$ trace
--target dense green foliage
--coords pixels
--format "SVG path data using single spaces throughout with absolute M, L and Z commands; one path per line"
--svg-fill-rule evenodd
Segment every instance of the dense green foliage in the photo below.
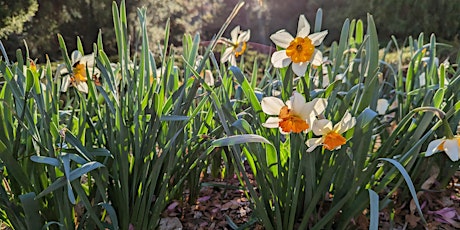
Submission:
M 242 228 L 250 227 L 258 221 L 266 230 L 321 229 L 354 229 L 356 217 L 370 219 L 370 229 L 379 228 L 379 210 L 387 208 L 392 222 L 397 214 L 396 199 L 413 202 L 412 218 L 421 218 L 416 224 L 421 227 L 426 224 L 424 211 L 417 195 L 441 191 L 459 168 L 460 112 L 460 58 L 439 62 L 439 47 L 447 47 L 432 34 L 428 40 L 422 35 L 408 38 L 408 45 L 401 49 L 396 38 L 384 49 L 380 49 L 376 25 L 372 15 L 366 14 L 366 20 L 345 20 L 341 25 L 340 38 L 327 47 L 321 44 L 326 33 L 314 33 L 325 30 L 320 9 L 312 26 L 302 15 L 298 21 L 299 32 L 310 36 L 311 40 L 278 33 L 267 37 L 277 37 L 278 51 L 271 57 L 255 57 L 249 67 L 245 51 L 247 43 L 221 38 L 245 2 L 240 0 L 226 19 L 213 40 L 203 49 L 200 34 L 182 34 L 180 50 L 170 45 L 172 21 L 166 21 L 161 42 L 151 41 L 149 21 L 158 19 L 151 18 L 146 8 L 137 9 L 136 26 L 129 25 L 131 14 L 124 1 L 111 3 L 115 54 L 112 61 L 108 54 L 103 30 L 98 33 L 94 43 L 86 43 L 75 35 L 75 50 L 70 52 L 70 42 L 58 34 L 56 49 L 60 51 L 62 60 L 55 70 L 48 59 L 44 62 L 34 62 L 35 57 L 27 50 L 17 50 L 13 61 L 0 42 L 0 224 L 17 229 L 156 229 L 168 204 L 175 200 L 193 202 L 197 200 L 202 175 L 218 177 L 235 176 L 240 180 L 242 191 L 251 203 L 251 219 Z M 232 56 L 238 54 L 236 67 L 217 60 L 216 55 L 230 49 Z M 69 17 L 60 19 L 70 24 L 84 17 L 69 9 Z M 396 63 L 387 63 L 384 59 L 390 50 L 396 50 Z M 81 1 L 91 16 L 91 6 L 104 7 L 91 1 Z M 301 52 L 305 47 L 314 52 L 306 55 Z M 402 64 L 404 55 L 408 57 L 408 66 Z M 291 58 L 295 55 L 305 61 L 297 62 Z M 218 42 L 223 42 L 227 49 L 219 49 Z M 234 229 L 239 228 L 228 219 L 227 223 Z M 58 9 L 68 9 L 63 5 L 56 4 Z

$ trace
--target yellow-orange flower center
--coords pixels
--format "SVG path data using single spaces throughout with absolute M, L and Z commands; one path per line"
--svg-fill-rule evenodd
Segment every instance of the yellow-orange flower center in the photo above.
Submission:
M 36 72 L 37 70 L 36 64 L 32 61 L 30 61 L 30 68 L 32 72 Z
M 286 50 L 286 55 L 291 58 L 292 62 L 297 63 L 310 61 L 312 57 L 315 49 L 315 48 L 311 41 L 312 40 L 307 37 L 303 38 L 301 37 L 296 37 L 293 41 L 292 40 Z
M 442 141 L 441 144 L 436 148 L 440 151 L 445 151 L 445 147 L 444 146 L 446 140 Z M 456 137 L 453 138 L 457 141 L 457 144 L 460 148 L 460 138 Z
M 299 133 L 308 129 L 309 128 L 309 124 L 304 120 L 297 115 L 293 114 L 292 110 L 287 107 L 288 106 L 283 106 L 280 111 L 279 115 L 279 119 L 282 119 L 279 123 L 279 127 L 281 128 L 283 132 L 289 133 L 290 132 Z
M 445 141 L 440 142 L 442 143 L 436 148 L 440 151 L 444 151 L 444 145 Z
M 325 135 L 323 143 L 324 148 L 328 149 L 329 150 L 333 150 L 342 145 L 346 143 L 346 139 L 341 135 L 336 132 L 332 131 Z
M 85 82 L 87 81 L 85 65 L 83 64 L 77 64 L 73 69 L 73 80 L 77 82 Z
M 235 57 L 238 57 L 242 55 L 245 51 L 247 47 L 247 46 L 246 42 L 242 42 L 235 44 L 233 48 L 234 54 L 235 52 Z

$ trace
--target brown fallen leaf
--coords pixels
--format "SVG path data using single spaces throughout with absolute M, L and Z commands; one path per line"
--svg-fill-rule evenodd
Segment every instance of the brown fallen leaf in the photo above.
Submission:
M 415 228 L 418 224 L 418 222 L 419 222 L 421 218 L 416 216 L 412 214 L 407 214 L 405 217 L 406 222 L 408 223 L 411 228 Z

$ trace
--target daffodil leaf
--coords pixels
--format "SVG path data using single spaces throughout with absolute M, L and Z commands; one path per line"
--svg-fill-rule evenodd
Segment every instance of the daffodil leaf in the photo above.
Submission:
M 270 142 L 265 138 L 261 136 L 253 134 L 245 134 L 241 135 L 236 135 L 228 137 L 221 138 L 216 140 L 211 143 L 215 147 L 220 147 L 224 146 L 237 145 L 249 143 L 263 143 L 268 144 L 269 148 L 266 149 L 266 161 L 267 165 L 276 177 L 278 173 L 278 169 L 276 166 L 278 162 L 276 151 L 274 147 L 271 142 Z
M 35 229 L 35 226 L 39 226 L 43 224 L 43 219 L 41 218 L 40 211 L 40 206 L 37 200 L 33 199 L 37 196 L 34 192 L 23 194 L 18 196 L 21 201 L 22 207 L 24 209 L 25 219 L 24 219 L 29 230 L 30 229 Z
M 75 180 L 79 178 L 83 175 L 93 170 L 101 167 L 105 167 L 104 165 L 98 162 L 92 161 L 94 162 L 89 162 L 74 170 L 70 172 L 68 180 L 71 181 Z M 67 178 L 63 177 L 60 177 L 44 190 L 39 194 L 37 196 L 35 199 L 38 199 L 48 194 L 65 185 L 66 185 Z
M 265 120 L 265 115 L 262 111 L 262 108 L 260 103 L 254 91 L 251 87 L 250 83 L 247 80 L 243 74 L 240 69 L 232 65 L 229 69 L 231 70 L 241 87 L 246 97 L 248 98 L 252 108 L 258 113 L 260 120 Z
M 104 208 L 107 212 L 109 216 L 112 223 L 111 222 L 112 228 L 110 229 L 120 229 L 118 224 L 118 220 L 116 212 L 112 205 L 108 203 L 104 203 L 100 202 L 102 203 L 98 203 L 98 205 Z
M 314 29 L 315 34 L 316 32 L 320 32 L 321 31 L 322 21 L 323 12 L 321 8 L 318 8 L 317 12 L 316 13 L 316 14 Z
M 333 67 L 334 66 L 341 66 L 343 59 L 342 57 L 344 54 L 345 49 L 348 47 L 348 37 L 350 26 L 350 20 L 347 18 L 344 23 L 342 27 L 339 43 L 338 48 L 337 46 L 336 56 L 334 59 Z M 333 75 L 334 76 L 336 76 L 339 72 L 339 68 L 335 68 Z
M 49 157 L 41 156 L 31 156 L 30 159 L 35 162 L 38 163 L 47 164 L 52 166 L 59 167 L 60 165 L 60 163 L 58 159 Z
M 191 118 L 188 116 L 172 115 L 163 115 L 165 116 L 161 116 L 160 121 L 187 121 Z
M 66 132 L 65 136 L 65 140 L 70 144 L 75 147 L 77 151 L 87 158 L 88 161 L 94 158 L 94 155 L 85 148 L 82 144 L 72 133 L 68 132 Z
M 30 92 L 30 91 L 34 85 L 34 76 L 31 70 L 29 69 L 27 69 L 26 78 L 26 87 L 25 91 L 26 93 Z
M 243 144 L 250 143 L 265 143 L 271 145 L 271 143 L 265 138 L 261 136 L 253 134 L 245 134 L 241 135 L 237 135 L 218 139 L 212 142 L 213 147 L 219 147 L 226 146 Z
M 405 180 L 411 194 L 414 202 L 416 206 L 418 212 L 424 224 L 425 223 L 426 225 L 426 221 L 423 215 L 417 195 L 415 188 L 409 175 L 403 166 L 397 161 L 393 159 L 387 158 L 379 158 L 379 160 L 387 161 L 388 162 L 394 165 L 400 172 Z
M 9 59 L 5 49 L 2 42 L 1 41 L 0 39 L 0 49 L 4 58 L 6 64 L 9 65 Z
M 95 156 L 109 157 L 113 157 L 109 150 L 104 148 L 99 148 L 95 149 L 91 149 L 90 152 Z
M 369 192 L 370 206 L 370 224 L 369 229 L 372 230 L 378 230 L 379 218 L 379 197 L 377 193 L 371 189 L 369 189 L 368 192 Z
M 63 155 L 62 155 L 61 159 L 63 163 L 64 169 L 65 178 L 66 180 L 68 197 L 71 203 L 74 204 L 75 204 L 75 197 L 73 193 L 72 187 L 70 183 L 70 159 L 69 154 L 65 154 Z
M 357 44 L 361 44 L 363 41 L 364 34 L 363 31 L 363 22 L 360 18 L 359 20 L 357 20 L 356 24 L 355 41 Z
M 244 119 L 239 119 L 235 121 L 231 126 L 237 128 L 240 132 L 245 133 L 251 133 L 252 131 L 252 126 Z
M 439 108 L 440 108 L 440 107 L 442 103 L 444 98 L 445 90 L 444 88 L 439 88 L 434 95 L 433 100 L 434 107 Z
M 460 101 L 459 101 L 455 104 L 454 109 L 455 107 L 455 111 L 459 111 L 460 109 Z
M 81 165 L 86 163 L 89 162 L 80 156 L 76 154 L 68 154 L 70 159 L 71 160 L 77 163 L 77 164 L 81 164 Z
M 56 225 L 63 228 L 65 227 L 62 223 L 55 221 L 49 221 L 51 222 L 47 222 L 44 226 L 43 224 L 42 230 L 45 230 L 50 229 L 48 228 L 52 225 Z
M 378 115 L 378 113 L 373 110 L 369 108 L 367 108 L 362 111 L 362 112 L 357 118 L 357 126 L 363 129 L 364 129 L 369 126 L 369 125 Z

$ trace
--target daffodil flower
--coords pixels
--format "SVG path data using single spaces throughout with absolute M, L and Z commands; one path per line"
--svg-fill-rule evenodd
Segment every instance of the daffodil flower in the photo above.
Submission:
M 240 56 L 246 51 L 247 47 L 247 42 L 249 41 L 250 37 L 250 30 L 244 31 L 240 30 L 240 26 L 236 26 L 231 32 L 231 39 L 223 38 L 222 41 L 226 44 L 230 46 L 226 48 L 226 49 L 222 55 L 221 60 L 222 63 L 229 61 L 231 65 L 236 66 L 236 59 Z
M 323 113 L 327 105 L 327 100 L 323 98 L 315 98 L 310 102 L 306 102 L 305 98 L 298 92 L 294 92 L 290 99 L 284 103 L 281 99 L 274 97 L 264 97 L 261 102 L 262 110 L 269 115 L 277 115 L 277 117 L 269 117 L 262 125 L 268 128 L 279 128 L 282 134 L 286 134 L 292 132 L 297 133 L 310 131 L 310 126 L 317 116 Z
M 67 69 L 63 63 L 57 69 L 58 76 L 64 76 L 62 81 L 61 88 L 61 92 L 66 92 L 69 86 L 71 85 L 77 88 L 81 92 L 88 93 L 87 76 L 86 68 L 88 68 L 89 73 L 94 75 L 98 75 L 98 70 L 94 66 L 94 55 L 87 55 L 83 56 L 79 51 L 73 51 L 71 55 L 72 72 L 69 75 Z
M 322 64 L 323 58 L 321 51 L 315 48 L 321 44 L 328 32 L 329 31 L 323 31 L 316 33 L 310 34 L 310 25 L 303 14 L 299 17 L 297 33 L 295 38 L 289 33 L 284 30 L 279 31 L 269 37 L 277 46 L 284 49 L 274 52 L 271 58 L 271 62 L 275 68 L 282 68 L 287 66 L 292 63 L 292 71 L 298 76 L 304 76 L 309 62 L 313 64 L 311 65 L 318 66 Z
M 458 161 L 460 158 L 460 136 L 458 135 L 457 135 L 452 138 L 448 139 L 448 138 L 437 139 L 430 142 L 427 148 L 425 155 L 427 157 L 432 155 L 437 152 L 444 151 L 452 161 Z
M 332 122 L 326 119 L 315 120 L 312 129 L 314 134 L 322 137 L 318 138 L 312 138 L 306 141 L 306 145 L 308 146 L 307 152 L 311 152 L 317 147 L 321 145 L 326 149 L 331 150 L 339 149 L 343 145 L 346 143 L 346 139 L 341 135 L 346 131 L 352 128 L 356 124 L 356 120 L 351 114 L 347 112 L 341 120 L 336 125 L 332 126 Z

